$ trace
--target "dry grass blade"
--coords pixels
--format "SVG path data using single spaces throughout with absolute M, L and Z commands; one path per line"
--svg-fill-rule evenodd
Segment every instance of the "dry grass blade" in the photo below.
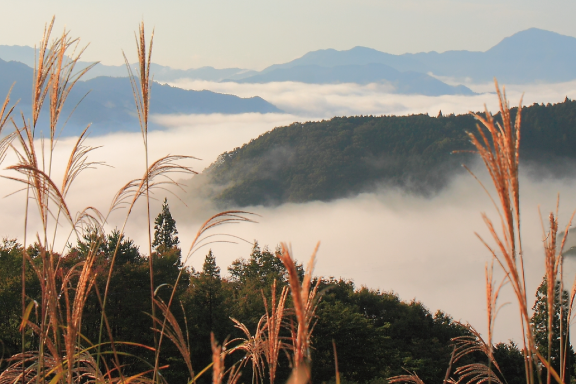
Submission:
M 0 135 L 3 132 L 6 125 L 12 114 L 15 107 L 14 105 L 8 108 L 10 101 L 10 96 L 12 89 L 13 85 L 10 89 L 0 110 Z M 0 162 L 1 164 L 4 160 L 7 152 L 12 142 L 16 136 L 16 132 L 13 132 L 0 139 Z
M 38 378 L 37 375 L 38 372 L 37 367 L 39 359 L 38 353 L 34 352 L 26 352 L 12 356 L 8 361 L 13 363 L 0 374 L 0 384 L 13 384 L 25 382 L 26 383 L 32 383 L 36 382 Z M 47 367 L 53 367 L 56 365 L 56 361 L 50 356 L 46 354 L 44 361 Z
M 93 147 L 85 146 L 84 143 L 88 128 L 86 128 L 78 138 L 72 150 L 65 170 L 61 188 L 61 192 L 64 197 L 68 194 L 70 188 L 74 180 L 86 169 L 93 169 L 98 165 L 104 165 L 104 162 L 91 162 L 86 159 L 89 153 L 99 148 L 100 147 Z
M 147 137 L 148 123 L 150 95 L 152 80 L 150 73 L 151 58 L 154 34 L 153 31 L 150 40 L 147 57 L 146 52 L 146 44 L 144 23 L 142 22 L 139 27 L 138 35 L 135 36 L 139 67 L 136 77 L 134 74 L 132 68 L 125 54 L 123 53 L 125 62 L 129 75 L 138 116 L 145 146 L 147 147 Z
M 22 114 L 22 129 L 12 120 L 16 129 L 13 135 L 0 142 L 0 159 L 8 146 L 14 150 L 18 161 L 7 170 L 17 172 L 23 177 L 5 177 L 26 185 L 25 237 L 27 232 L 28 212 L 28 200 L 30 193 L 36 201 L 42 226 L 37 236 L 38 261 L 32 262 L 27 252 L 23 252 L 25 261 L 31 265 L 40 282 L 41 296 L 36 325 L 28 319 L 26 324 L 38 337 L 39 350 L 30 358 L 37 359 L 33 364 L 36 378 L 43 380 L 51 374 L 54 382 L 73 382 L 78 376 L 84 380 L 89 369 L 82 364 L 89 362 L 89 357 L 83 357 L 78 351 L 83 309 L 95 278 L 93 271 L 94 257 L 93 252 L 82 262 L 74 266 L 65 274 L 59 266 L 61 257 L 53 250 L 61 213 L 75 232 L 82 221 L 87 220 L 95 222 L 98 215 L 94 209 L 86 210 L 74 221 L 65 199 L 74 181 L 82 171 L 97 164 L 87 161 L 87 156 L 93 149 L 83 145 L 86 129 L 80 136 L 70 155 L 60 189 L 52 178 L 52 160 L 56 145 L 56 129 L 66 100 L 75 84 L 91 67 L 74 74 L 74 69 L 84 49 L 75 54 L 79 40 L 70 38 L 66 30 L 49 45 L 49 40 L 54 20 L 45 29 L 34 71 L 32 99 L 32 124 L 28 123 Z M 50 110 L 50 129 L 48 150 L 43 139 L 36 141 L 35 134 L 39 115 L 47 96 Z M 22 377 L 26 376 L 25 356 L 21 354 L 20 370 Z M 0 124 L 6 124 L 6 101 L 2 110 Z M 52 243 L 48 239 L 48 231 L 51 225 L 54 229 Z M 22 292 L 23 304 L 25 301 L 25 290 L 23 285 Z M 18 138 L 17 144 L 12 143 L 12 138 Z M 81 375 L 77 369 L 83 366 Z M 72 47 L 72 56 L 67 55 Z M 27 265 L 23 261 L 23 272 Z M 24 333 L 22 339 L 24 346 Z
M 221 384 L 223 379 L 225 369 L 224 364 L 224 360 L 225 354 L 221 347 L 216 343 L 215 338 L 213 333 L 211 333 L 212 360 L 213 361 L 212 370 L 213 371 L 212 382 L 214 384 Z
M 549 219 L 549 229 L 547 233 L 544 229 L 544 225 L 540 214 L 540 218 L 543 232 L 543 242 L 545 254 L 545 274 L 547 293 L 546 291 L 547 323 L 548 335 L 547 333 L 548 352 L 547 361 L 550 362 L 552 357 L 552 344 L 554 339 L 560 339 L 560 367 L 565 367 L 567 361 L 565 335 L 565 317 L 570 315 L 564 313 L 563 305 L 560 304 L 560 335 L 554 335 L 554 326 L 553 328 L 555 300 L 558 299 L 558 303 L 562 303 L 564 299 L 561 297 L 564 291 L 562 278 L 563 272 L 563 252 L 564 248 L 574 216 L 573 213 L 566 227 L 560 248 L 557 243 L 558 227 L 559 196 L 557 200 L 556 214 L 550 212 Z M 560 288 L 559 297 L 556 297 L 556 281 L 560 278 Z M 553 373 L 547 368 L 547 383 L 551 381 Z M 564 381 L 565 369 L 561 369 L 560 374 L 561 379 Z
M 155 298 L 155 303 L 162 313 L 169 326 L 165 326 L 163 334 L 170 339 L 179 351 L 183 358 L 189 371 L 190 379 L 195 377 L 192 365 L 190 352 L 188 344 L 181 329 L 181 328 L 176 319 L 166 304 L 161 300 Z M 154 322 L 161 328 L 164 322 L 157 318 L 153 318 Z M 158 328 L 154 328 L 155 331 L 162 332 L 162 330 Z
M 75 365 L 71 371 L 72 377 L 66 376 L 60 364 L 68 365 L 67 361 L 62 362 L 50 355 L 45 353 L 43 360 L 45 369 L 41 375 L 38 374 L 38 365 L 39 357 L 38 352 L 28 352 L 22 353 L 12 356 L 9 360 L 12 364 L 0 374 L 0 384 L 12 384 L 25 383 L 30 384 L 40 382 L 58 382 L 65 380 L 70 383 L 78 384 L 85 383 L 101 383 L 106 382 L 105 376 L 98 367 L 95 360 L 88 352 L 77 350 L 74 359 Z M 115 380 L 107 380 L 112 383 Z
M 182 263 L 185 264 L 194 252 L 199 248 L 198 244 L 202 242 L 205 238 L 204 236 L 209 230 L 224 224 L 247 222 L 253 222 L 247 217 L 250 213 L 242 211 L 225 211 L 217 214 L 208 219 L 200 228 L 190 247 L 188 254 Z M 176 290 L 181 279 L 183 273 L 185 269 L 181 268 L 172 289 L 171 295 L 167 304 L 167 308 L 169 311 L 175 296 Z M 160 331 L 160 337 L 157 344 L 156 365 L 159 363 L 159 353 L 162 343 L 167 319 L 165 318 Z M 130 208 L 131 209 L 134 203 L 133 202 Z M 138 195 L 136 192 L 135 199 Z
M 294 369 L 298 369 L 300 365 L 309 363 L 310 357 L 310 347 L 312 328 L 312 322 L 315 314 L 317 303 L 315 299 L 318 287 L 318 283 L 311 289 L 312 274 L 316 255 L 319 245 L 318 243 L 309 261 L 302 283 L 300 281 L 296 265 L 291 255 L 290 249 L 285 243 L 281 243 L 282 252 L 277 254 L 287 270 L 290 289 L 292 294 L 294 309 L 297 321 L 297 328 L 295 337 L 293 337 L 294 357 Z
M 286 384 L 306 384 L 310 382 L 311 376 L 310 368 L 308 364 L 304 362 L 297 367 L 293 369 L 289 378 Z
M 474 384 L 472 383 L 481 384 L 486 383 L 503 384 L 499 377 L 487 366 L 483 364 L 476 363 L 472 364 L 465 365 L 456 369 L 455 373 L 460 376 L 459 382 L 466 380 L 466 384 Z
M 96 208 L 90 206 L 85 208 L 81 212 L 77 213 L 74 222 L 74 226 L 78 232 L 87 232 L 92 229 L 94 229 L 100 233 L 103 231 L 103 226 L 107 218 Z
M 549 216 L 549 221 L 550 227 L 548 233 L 544 233 L 543 241 L 545 253 L 545 276 L 547 285 L 546 302 L 548 316 L 547 317 L 547 334 L 548 352 L 547 361 L 550 362 L 552 354 L 552 343 L 554 335 L 553 323 L 554 319 L 554 307 L 556 280 L 558 273 L 559 265 L 562 258 L 560 253 L 557 258 L 556 251 L 557 247 L 556 244 L 558 228 L 558 221 L 552 212 Z M 547 372 L 547 383 L 550 384 L 552 374 L 549 369 Z M 559 300 L 563 300 L 561 296 Z M 541 221 L 542 223 L 542 217 L 540 216 Z
M 151 164 L 142 178 L 132 180 L 125 184 L 117 193 L 113 199 L 109 211 L 111 212 L 124 206 L 128 206 L 128 216 L 135 204 L 140 197 L 146 195 L 147 192 L 157 188 L 164 189 L 168 186 L 172 186 L 181 187 L 180 183 L 174 180 L 172 176 L 178 174 L 197 174 L 191 167 L 180 164 L 179 161 L 190 159 L 197 159 L 191 156 L 175 155 L 168 155 L 157 160 Z
M 495 121 L 491 114 L 486 110 L 485 116 L 474 115 L 481 125 L 478 125 L 477 135 L 469 133 L 470 139 L 484 163 L 492 180 L 498 197 L 500 209 L 496 206 L 500 218 L 501 232 L 496 231 L 491 220 L 484 213 L 482 216 L 494 241 L 497 245 L 498 253 L 478 236 L 491 253 L 504 272 L 506 279 L 510 282 L 518 303 L 523 340 L 526 378 L 529 384 L 534 383 L 535 359 L 536 349 L 530 323 L 530 315 L 527 301 L 526 286 L 520 229 L 519 180 L 519 154 L 522 100 L 519 105 L 513 124 L 510 109 L 505 92 L 501 92 L 496 81 L 496 89 L 499 99 L 501 123 Z
M 86 260 L 74 266 L 64 277 L 62 285 L 66 302 L 66 326 L 63 331 L 63 335 L 65 342 L 67 361 L 74 362 L 76 358 L 75 355 L 81 328 L 83 311 L 90 292 L 96 280 L 96 276 L 93 272 L 94 263 L 96 259 L 96 252 L 90 252 L 87 256 Z M 69 293 L 72 289 L 74 292 L 74 299 L 70 305 Z M 72 376 L 73 363 L 68 364 L 69 376 Z M 72 282 L 73 277 L 77 277 L 77 281 Z
M 238 365 L 234 365 L 227 371 L 228 377 L 227 384 L 236 384 L 239 380 L 241 376 L 241 369 L 240 365 L 236 364 Z
M 241 351 L 245 352 L 245 357 L 240 364 L 240 366 L 246 365 L 248 361 L 252 363 L 253 381 L 257 383 L 262 379 L 264 368 L 262 356 L 265 352 L 265 342 L 263 336 L 264 331 L 263 326 L 265 322 L 265 316 L 262 316 L 259 321 L 254 335 L 252 335 L 246 326 L 235 319 L 231 318 L 234 323 L 234 327 L 240 330 L 245 334 L 245 338 L 236 338 L 226 343 L 227 346 L 236 342 L 240 342 L 240 344 L 228 350 L 228 354 L 232 353 L 236 351 Z
M 139 79 L 137 80 L 132 71 L 131 67 L 125 54 L 123 53 L 128 72 L 142 135 L 145 153 L 145 160 L 146 174 L 142 181 L 141 185 L 146 196 L 147 210 L 147 226 L 149 263 L 150 286 L 150 294 L 152 306 L 151 311 L 153 319 L 155 317 L 154 294 L 154 259 L 152 256 L 152 239 L 150 209 L 150 170 L 155 168 L 149 165 L 148 142 L 148 124 L 150 93 L 152 82 L 150 75 L 150 70 L 153 39 L 153 32 L 150 41 L 148 56 L 146 56 L 146 44 L 144 23 L 139 24 L 139 33 L 136 37 L 136 46 L 138 54 L 139 70 Z M 161 342 L 159 344 L 154 334 L 154 341 L 157 348 L 154 375 L 154 381 L 158 370 L 160 348 Z M 138 198 L 138 193 L 136 193 L 133 202 Z
M 80 39 L 71 39 L 68 32 L 64 30 L 60 38 L 56 40 L 51 50 L 55 52 L 55 61 L 49 73 L 49 80 L 50 122 L 50 132 L 51 150 L 53 150 L 56 143 L 56 131 L 57 125 L 60 119 L 60 115 L 67 99 L 75 84 L 91 69 L 98 63 L 91 64 L 77 73 L 74 72 L 75 67 L 86 47 L 82 48 L 76 53 Z M 72 49 L 72 53 L 68 55 L 68 49 Z
M 46 84 L 49 80 L 51 71 L 56 59 L 58 51 L 58 40 L 55 41 L 49 49 L 48 45 L 55 18 L 53 17 L 50 23 L 45 27 L 43 36 L 39 46 L 37 59 L 35 57 L 34 79 L 33 83 L 32 102 L 32 132 L 35 128 L 46 96 L 48 92 L 49 88 Z
M 187 254 L 183 261 L 185 264 L 197 250 L 212 243 L 205 240 L 210 238 L 206 235 L 210 230 L 225 224 L 234 224 L 244 222 L 250 222 L 254 223 L 256 222 L 248 217 L 255 215 L 250 212 L 238 210 L 230 210 L 217 213 L 204 222 L 197 232 L 196 235 L 191 244 Z
M 2 134 L 7 123 L 11 116 L 15 107 L 14 105 L 8 108 L 10 101 L 10 96 L 12 89 L 13 85 L 10 89 L 0 110 L 0 134 Z M 11 147 L 11 143 L 17 136 L 17 132 L 11 132 L 0 139 L 0 163 L 2 163 L 5 159 L 7 152 Z
M 400 383 L 421 384 L 425 384 L 419 377 L 415 372 L 407 375 L 400 375 L 391 377 L 387 379 L 388 383 L 392 384 L 395 383 Z
M 57 206 L 58 210 L 63 212 L 65 217 L 72 226 L 74 221 L 65 201 L 64 197 L 56 185 L 45 172 L 29 164 L 17 164 L 6 168 L 9 170 L 13 170 L 26 176 L 25 178 L 8 177 L 4 175 L 4 178 L 22 183 L 30 187 L 34 194 L 39 210 L 41 218 L 44 218 L 43 223 L 47 230 L 47 221 L 48 215 L 51 211 L 47 204 L 48 201 L 52 201 Z M 53 214 L 52 217 L 57 218 Z
M 497 286 L 494 282 L 493 269 L 493 263 L 494 259 L 491 260 L 490 267 L 487 264 L 485 268 L 486 288 L 486 303 L 488 327 L 488 341 L 486 344 L 482 339 L 482 343 L 487 347 L 487 355 L 492 361 L 493 359 L 492 349 L 493 341 L 492 343 L 495 323 L 498 313 L 502 306 L 498 306 L 498 300 L 501 289 L 507 280 L 503 278 Z M 476 337 L 480 336 L 471 326 L 470 328 Z
M 120 235 L 123 235 L 129 217 L 135 205 L 141 196 L 147 196 L 150 190 L 156 188 L 164 188 L 170 185 L 180 186 L 180 184 L 172 178 L 172 175 L 179 174 L 196 174 L 191 168 L 180 164 L 178 162 L 185 159 L 195 159 L 190 156 L 172 155 L 168 155 L 152 163 L 142 178 L 131 180 L 120 189 L 112 201 L 109 211 L 110 213 L 124 205 L 128 205 L 128 208 L 125 220 L 120 231 Z M 107 279 L 103 303 L 105 310 L 110 283 L 118 249 L 120 243 L 119 241 L 113 255 Z M 175 287 L 176 287 L 180 278 L 182 271 L 180 271 Z M 168 304 L 169 309 L 173 300 L 173 295 Z M 152 288 L 152 301 L 154 298 L 154 291 Z M 155 311 L 151 311 L 154 318 L 155 316 Z
M 470 324 L 460 324 L 465 327 L 471 335 L 460 336 L 451 339 L 455 346 L 453 358 L 453 362 L 456 362 L 464 356 L 477 352 L 482 353 L 488 357 L 490 364 L 489 366 L 485 366 L 492 376 L 493 372 L 491 367 L 494 366 L 498 372 L 502 375 L 500 367 L 494 358 L 491 344 L 485 342 L 478 331 L 476 331 Z M 459 373 L 458 369 L 454 372 Z
M 340 373 L 338 363 L 337 351 L 336 344 L 334 339 L 332 339 L 333 349 L 334 356 L 335 372 L 335 380 L 336 384 L 340 384 L 341 380 L 340 379 Z
M 275 380 L 279 354 L 283 344 L 280 339 L 279 335 L 284 317 L 284 310 L 286 301 L 288 294 L 288 287 L 283 287 L 277 302 L 276 297 L 277 296 L 276 289 L 276 281 L 275 279 L 272 288 L 271 306 L 269 306 L 265 296 L 263 294 L 263 299 L 266 311 L 266 324 L 265 329 L 266 333 L 265 354 L 269 369 L 269 379 L 270 384 L 273 384 Z

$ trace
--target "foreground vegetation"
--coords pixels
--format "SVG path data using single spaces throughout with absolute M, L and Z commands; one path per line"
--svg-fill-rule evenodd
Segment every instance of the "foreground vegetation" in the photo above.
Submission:
M 426 382 L 440 382 L 444 379 L 446 362 L 450 360 L 455 339 L 475 337 L 473 331 L 441 311 L 431 314 L 421 302 L 403 302 L 396 294 L 355 287 L 352 281 L 329 278 L 316 278 L 313 283 L 321 294 L 311 341 L 312 382 L 335 382 L 333 340 L 337 348 L 341 381 L 360 383 L 385 383 L 388 377 L 402 374 L 407 370 L 417 374 Z M 175 223 L 165 202 L 163 210 L 156 219 L 153 256 L 155 261 L 154 280 L 159 289 L 156 296 L 168 302 L 168 287 L 177 277 L 181 269 L 186 268 L 176 293 L 177 309 L 173 313 L 176 322 L 183 325 L 184 337 L 194 367 L 202 368 L 210 365 L 211 332 L 219 340 L 229 340 L 230 362 L 237 363 L 254 357 L 243 348 L 246 341 L 264 343 L 261 318 L 274 294 L 280 297 L 289 287 L 288 273 L 279 256 L 281 248 L 271 251 L 255 243 L 249 258 L 236 260 L 227 268 L 228 278 L 223 277 L 211 250 L 206 256 L 201 271 L 183 267 Z M 150 331 L 149 310 L 151 306 L 148 285 L 150 280 L 147 258 L 129 238 L 121 238 L 117 230 L 107 235 L 88 233 L 60 259 L 60 274 L 65 277 L 79 262 L 85 261 L 94 245 L 98 243 L 94 271 L 98 276 L 83 309 L 82 334 L 86 348 L 92 340 L 97 340 L 102 312 L 97 292 L 104 292 L 107 274 L 117 245 L 116 261 L 110 284 L 107 320 L 112 340 L 123 341 L 115 347 L 125 375 L 131 376 L 147 370 L 147 362 L 153 361 L 153 352 L 141 346 L 154 344 L 154 334 Z M 0 302 L 3 308 L 0 318 L 0 338 L 4 343 L 4 355 L 15 355 L 22 349 L 20 329 L 20 301 L 22 246 L 14 241 L 5 241 L 0 250 Z M 516 344 L 502 344 L 495 345 L 494 352 L 509 383 L 520 383 L 523 379 L 523 358 Z M 162 378 L 169 382 L 183 382 L 187 380 L 186 363 L 175 343 L 164 346 L 160 362 Z M 28 272 L 26 282 L 28 298 L 37 302 L 41 301 L 41 290 L 37 275 Z M 287 381 L 290 372 L 290 359 L 280 354 L 276 376 L 279 382 Z M 269 370 L 262 366 L 256 373 L 249 365 L 242 370 L 244 382 L 256 375 L 267 375 Z M 454 368 L 486 360 L 482 355 L 473 354 L 455 363 Z M 40 265 L 42 260 L 32 245 L 27 251 L 34 263 Z M 38 348 L 38 338 L 32 337 L 25 346 L 27 350 Z M 539 289 L 540 299 L 536 305 L 544 306 L 545 288 Z M 543 326 L 545 319 L 534 317 L 534 323 Z M 545 307 L 536 310 L 537 316 L 544 317 Z M 112 353 L 111 346 L 106 346 L 100 353 Z M 197 379 L 201 383 L 210 381 L 208 375 Z M 281 336 L 289 340 L 289 332 L 283 329 Z M 297 264 L 297 269 L 301 278 L 303 267 Z
M 403 373 L 403 368 L 417 372 L 430 382 L 440 382 L 444 374 L 443 366 L 452 353 L 451 338 L 470 334 L 465 327 L 452 321 L 449 316 L 441 312 L 432 315 L 420 302 L 403 302 L 394 294 L 370 290 L 364 287 L 357 289 L 351 281 L 328 279 L 316 279 L 322 298 L 316 311 L 317 318 L 312 339 L 313 382 L 334 380 L 334 357 L 332 340 L 335 340 L 343 379 L 364 383 Z M 185 341 L 189 343 L 193 367 L 198 370 L 210 365 L 210 333 L 214 333 L 217 340 L 230 340 L 229 349 L 243 346 L 243 340 L 262 331 L 261 317 L 266 311 L 262 295 L 270 302 L 274 283 L 278 297 L 289 284 L 287 272 L 277 254 L 255 244 L 249 259 L 239 259 L 228 267 L 229 278 L 223 278 L 212 251 L 207 254 L 202 271 L 186 270 L 176 294 L 176 305 L 173 314 L 185 333 Z M 148 370 L 145 361 L 153 361 L 154 353 L 135 344 L 154 345 L 154 335 L 150 330 L 150 296 L 148 288 L 149 274 L 147 259 L 129 239 L 122 239 L 120 245 L 108 295 L 109 301 L 106 313 L 113 340 L 136 343 L 116 346 L 116 352 L 124 354 L 119 357 L 125 375 L 133 375 Z M 20 323 L 21 245 L 7 241 L 0 251 L 0 298 L 3 308 L 0 318 L 0 339 L 4 341 L 5 355 L 10 356 L 21 350 Z M 97 340 L 102 312 L 96 291 L 105 292 L 106 276 L 119 235 L 115 232 L 102 239 L 96 258 L 94 271 L 99 275 L 84 307 L 82 327 L 83 343 L 87 348 L 89 340 Z M 156 285 L 171 284 L 181 269 L 179 246 L 164 248 L 162 252 L 154 251 L 155 262 L 154 279 Z M 162 376 L 170 383 L 186 382 L 188 369 L 177 347 L 168 343 L 161 354 Z M 61 271 L 64 276 L 80 261 L 84 261 L 95 238 L 83 241 L 68 251 L 61 261 Z M 26 283 L 29 298 L 40 302 L 41 294 L 37 277 L 29 272 Z M 287 381 L 290 371 L 288 358 L 280 354 L 277 381 Z M 231 355 L 229 362 L 238 362 L 247 355 L 241 348 Z M 169 289 L 167 285 L 158 290 L 157 296 L 167 301 Z M 253 373 L 249 367 L 243 371 L 242 381 L 249 382 Z M 38 349 L 37 338 L 30 338 L 25 349 Z M 247 335 L 230 318 L 237 319 L 251 335 Z M 29 248 L 34 263 L 41 263 L 40 258 Z M 289 330 L 282 330 L 280 335 L 288 340 Z M 108 354 L 112 350 L 108 346 L 101 351 Z M 200 382 L 210 381 L 207 374 Z
M 51 23 L 40 44 L 38 63 L 35 71 L 31 114 L 21 120 L 11 119 L 12 109 L 9 96 L 0 110 L 0 129 L 13 128 L 0 142 L 0 157 L 12 152 L 16 162 L 6 168 L 9 178 L 23 185 L 23 240 L 5 240 L 0 248 L 0 298 L 2 306 L 0 329 L 5 354 L 1 362 L 0 383 L 117 383 L 204 382 L 221 383 L 286 381 L 293 384 L 325 381 L 369 383 L 516 383 L 570 383 L 575 360 L 568 336 L 576 285 L 567 293 L 563 283 L 563 247 L 571 222 L 571 218 L 560 241 L 558 214 L 551 212 L 543 238 L 545 258 L 544 278 L 531 313 L 531 294 L 526 291 L 520 224 L 519 161 L 521 110 L 511 111 L 501 90 L 499 122 L 489 112 L 475 118 L 481 123 L 475 133 L 467 133 L 473 149 L 480 155 L 494 183 L 500 225 L 496 225 L 484 215 L 494 246 L 485 241 L 494 262 L 486 268 L 488 331 L 484 338 L 470 326 L 457 323 L 441 311 L 433 315 L 419 302 L 405 303 L 393 294 L 354 287 L 353 282 L 312 276 L 316 249 L 305 269 L 293 259 L 290 248 L 284 243 L 274 252 L 255 246 L 248 260 L 236 260 L 228 269 L 230 277 L 223 279 L 212 252 L 208 252 L 201 272 L 186 268 L 188 260 L 216 238 L 212 230 L 225 224 L 251 221 L 251 214 L 241 211 L 225 211 L 212 216 L 201 226 L 188 251 L 183 253 L 166 200 L 161 213 L 152 222 L 149 203 L 151 190 L 177 184 L 174 174 L 191 174 L 184 155 L 170 155 L 152 162 L 148 157 L 148 119 L 151 79 L 150 74 L 151 42 L 147 48 L 143 24 L 136 39 L 140 67 L 135 77 L 128 65 L 144 145 L 144 176 L 127 182 L 114 197 L 107 213 L 90 206 L 74 215 L 66 203 L 69 190 L 83 170 L 100 165 L 87 160 L 92 148 L 85 146 L 83 131 L 65 164 L 58 164 L 55 158 L 61 110 L 71 89 L 87 69 L 75 74 L 74 67 L 81 54 L 66 31 L 50 43 Z M 521 344 L 494 344 L 492 336 L 500 303 L 498 299 L 503 284 L 509 284 L 519 305 Z M 123 231 L 134 208 L 141 200 L 147 209 L 148 242 L 146 251 L 140 251 Z M 107 232 L 109 213 L 124 208 L 127 216 L 112 232 Z M 39 134 L 38 119 L 46 101 L 50 124 L 45 137 Z M 56 248 L 62 233 L 76 244 Z M 61 183 L 54 180 L 59 166 L 63 167 Z M 500 268 L 501 281 L 494 274 L 494 263 Z M 35 233 L 34 241 L 27 238 L 28 232 Z

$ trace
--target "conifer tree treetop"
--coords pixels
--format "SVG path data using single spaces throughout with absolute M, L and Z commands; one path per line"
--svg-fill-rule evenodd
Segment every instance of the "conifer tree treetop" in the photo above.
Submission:
M 167 200 L 167 198 L 165 198 L 163 203 L 161 212 L 159 213 L 154 222 L 154 239 L 152 245 L 155 250 L 160 252 L 169 250 L 179 245 L 178 230 L 177 232 L 176 223 L 171 214 Z

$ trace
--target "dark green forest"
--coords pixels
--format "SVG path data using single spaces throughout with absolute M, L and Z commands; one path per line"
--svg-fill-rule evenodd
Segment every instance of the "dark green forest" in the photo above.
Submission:
M 338 117 L 318 122 L 294 123 L 288 126 L 275 128 L 239 148 L 224 153 L 191 184 L 210 186 L 210 197 L 222 206 L 274 205 L 289 202 L 325 201 L 371 191 L 379 187 L 399 187 L 411 192 L 428 195 L 438 192 L 456 175 L 463 171 L 461 163 L 472 164 L 471 154 L 459 151 L 472 149 L 466 132 L 476 132 L 476 119 L 471 115 L 441 115 L 435 117 L 424 114 L 405 116 L 368 116 Z M 576 159 L 576 102 L 567 99 L 559 104 L 535 104 L 522 109 L 522 128 L 521 149 L 522 163 L 539 176 L 545 174 L 549 177 L 563 177 L 573 169 L 571 160 Z
M 432 314 L 422 302 L 401 300 L 397 294 L 356 286 L 352 280 L 318 277 L 313 282 L 320 292 L 312 336 L 312 382 L 335 382 L 334 342 L 337 348 L 339 367 L 343 383 L 386 383 L 387 377 L 415 371 L 426 383 L 442 382 L 454 347 L 454 338 L 471 335 L 470 329 L 454 320 L 442 310 Z M 171 312 L 186 333 L 195 372 L 199 372 L 211 363 L 210 332 L 221 342 L 247 337 L 233 324 L 232 317 L 244 324 L 250 332 L 255 332 L 258 322 L 266 310 L 263 298 L 270 299 L 275 281 L 277 294 L 288 282 L 287 271 L 278 257 L 281 248 L 273 250 L 254 242 L 251 254 L 228 265 L 226 275 L 222 272 L 212 251 L 207 251 L 202 269 L 197 271 L 182 264 L 176 226 L 166 202 L 155 221 L 154 250 L 154 282 L 160 298 L 167 302 L 172 285 L 181 269 L 186 270 L 176 292 L 177 302 Z M 122 344 L 128 342 L 154 346 L 154 333 L 151 320 L 148 259 L 129 238 L 121 238 L 117 230 L 104 235 L 89 231 L 59 261 L 59 276 L 64 277 L 70 269 L 85 258 L 90 247 L 98 240 L 97 279 L 84 310 L 82 329 L 85 347 L 97 342 L 101 317 L 100 302 L 114 249 L 120 243 L 108 296 L 107 315 L 110 339 L 114 341 L 127 375 L 149 370 L 154 358 L 153 352 L 138 346 Z M 0 247 L 0 335 L 4 359 L 22 350 L 19 326 L 21 321 L 22 247 L 16 240 L 4 240 Z M 494 353 L 509 384 L 521 383 L 524 379 L 523 355 L 513 342 L 494 346 Z M 168 382 L 184 382 L 188 379 L 185 362 L 174 344 L 166 341 L 161 356 L 162 374 Z M 41 292 L 36 275 L 29 266 L 25 272 L 25 286 L 28 299 L 39 300 Z M 285 382 L 290 372 L 288 354 L 281 354 L 277 376 L 279 382 Z M 545 288 L 540 287 L 535 306 L 538 324 L 546 321 L 546 309 L 540 309 Z M 453 368 L 476 361 L 486 363 L 486 356 L 471 354 L 455 363 Z M 37 267 L 41 267 L 41 260 L 34 245 L 27 249 Z M 28 330 L 25 350 L 36 349 L 34 334 Z M 243 370 L 241 382 L 252 382 L 253 377 L 249 366 Z M 241 350 L 232 354 L 229 359 L 239 361 L 247 356 Z M 280 336 L 289 338 L 290 321 Z M 208 374 L 198 379 L 200 383 L 211 382 Z M 243 342 L 239 340 L 230 344 L 229 349 Z M 107 344 L 103 347 L 104 353 L 112 347 Z

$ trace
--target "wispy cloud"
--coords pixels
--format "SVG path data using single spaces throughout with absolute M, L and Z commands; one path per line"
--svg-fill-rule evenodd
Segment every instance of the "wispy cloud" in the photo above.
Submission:
M 423 113 L 436 115 L 440 109 L 445 113 L 454 113 L 458 114 L 482 110 L 485 102 L 489 109 L 496 111 L 497 101 L 495 97 L 483 93 L 494 92 L 494 84 L 465 84 L 480 94 L 473 96 L 450 95 L 444 96 L 400 95 L 391 93 L 388 86 L 380 84 L 359 85 L 355 84 L 328 84 L 322 85 L 291 82 L 282 82 L 262 84 L 243 84 L 231 82 L 221 83 L 184 79 L 172 84 L 181 88 L 200 90 L 204 89 L 217 92 L 234 94 L 243 97 L 259 96 L 272 103 L 281 109 L 291 114 L 306 116 L 310 118 L 329 118 L 334 116 L 353 115 L 385 115 L 390 114 L 403 115 Z M 565 97 L 576 98 L 576 81 L 556 84 L 511 85 L 507 87 L 508 98 L 516 102 L 524 92 L 524 103 L 528 105 L 535 103 L 562 102 Z

